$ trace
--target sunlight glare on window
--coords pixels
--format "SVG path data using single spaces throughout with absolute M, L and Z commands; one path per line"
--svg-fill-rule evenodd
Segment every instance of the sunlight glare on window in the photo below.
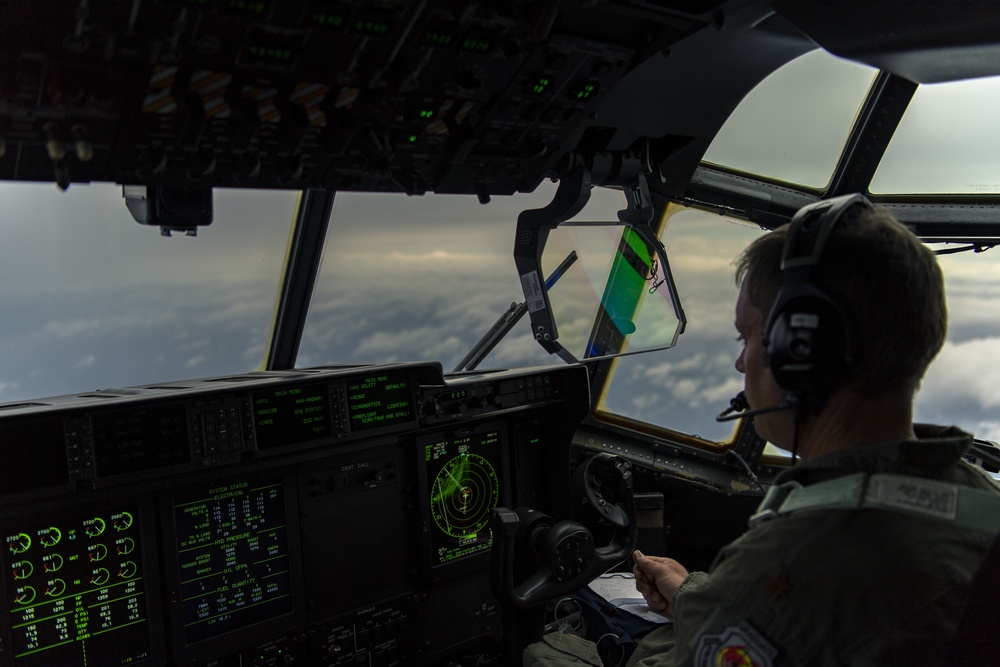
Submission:
M 771 74 L 747 95 L 720 130 L 703 158 L 705 162 L 767 178 L 819 189 L 828 184 L 860 107 L 872 83 L 876 70 L 866 66 L 839 59 L 824 51 L 817 50 L 797 58 Z
M 1000 105 L 1000 76 L 979 79 L 924 85 L 918 88 L 889 145 L 870 186 L 871 192 L 877 194 L 1000 194 L 1000 165 L 997 160 L 997 147 L 1000 143 L 1000 125 L 997 121 L 996 111 Z

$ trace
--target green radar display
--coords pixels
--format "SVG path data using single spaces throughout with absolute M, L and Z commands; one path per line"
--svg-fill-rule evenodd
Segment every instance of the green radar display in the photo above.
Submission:
M 432 561 L 435 567 L 490 549 L 492 536 L 488 526 L 492 509 L 500 504 L 501 492 L 500 433 L 496 429 L 465 436 L 440 439 L 424 444 L 429 503 Z

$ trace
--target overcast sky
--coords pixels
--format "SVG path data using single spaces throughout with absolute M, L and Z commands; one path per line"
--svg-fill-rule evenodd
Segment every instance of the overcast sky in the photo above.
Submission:
M 196 237 L 166 237 L 131 220 L 116 185 L 74 185 L 64 194 L 52 184 L 0 184 L 0 227 L 4 232 L 0 266 L 0 403 L 60 394 L 254 370 L 262 365 L 296 194 L 288 192 L 216 191 L 216 220 Z M 511 255 L 517 213 L 549 203 L 556 186 L 546 183 L 534 194 L 496 198 L 484 207 L 470 197 L 339 194 L 323 265 L 300 351 L 299 365 L 437 360 L 449 371 L 511 304 L 523 298 Z M 728 432 L 710 419 L 743 384 L 732 365 L 739 348 L 734 341 L 732 260 L 758 230 L 702 214 L 698 221 L 674 224 L 664 237 L 689 323 L 676 348 L 623 359 L 608 399 L 609 408 L 624 414 L 715 439 Z M 949 289 L 950 327 L 947 345 L 929 373 L 917 403 L 919 420 L 962 424 L 982 437 L 1000 441 L 1000 291 L 1000 250 L 942 257 Z M 709 156 L 733 166 L 783 165 L 805 182 L 826 177 L 809 173 L 798 156 L 776 143 L 784 136 L 792 148 L 817 131 L 834 150 L 849 121 L 820 130 L 797 128 L 798 120 L 817 114 L 823 105 L 774 109 L 747 99 L 760 131 L 736 118 Z M 554 361 L 532 340 L 525 319 L 483 365 L 497 367 Z M 854 65 L 834 67 L 817 78 L 792 71 L 783 85 L 863 92 L 868 71 Z M 581 218 L 615 220 L 621 196 L 604 191 Z M 986 172 L 955 177 L 976 187 L 1000 180 Z M 956 99 L 982 107 L 985 99 L 968 91 Z
M 249 371 L 262 365 L 294 198 L 290 193 L 219 192 L 216 196 L 217 221 L 194 237 L 165 238 L 130 219 L 116 187 L 73 186 L 68 194 L 41 184 L 22 190 L 0 185 L 5 239 L 0 274 L 0 401 L 8 402 L 81 391 Z M 510 304 L 523 299 L 511 256 L 516 212 L 548 202 L 554 188 L 548 184 L 532 197 L 495 198 L 487 207 L 466 198 L 340 195 L 298 365 L 437 360 L 449 371 Z M 607 403 L 616 412 L 718 440 L 729 432 L 711 419 L 743 385 L 733 366 L 738 349 L 732 322 L 736 290 L 732 282 L 732 259 L 759 230 L 693 211 L 678 218 L 664 236 L 689 323 L 676 348 L 623 359 Z M 982 436 L 1000 441 L 1000 422 L 997 418 L 1000 376 L 1000 251 L 944 257 L 952 321 L 947 346 L 929 374 L 918 402 L 918 418 L 962 425 Z M 489 367 L 555 362 L 531 338 L 525 320 L 483 364 Z M 613 218 L 621 200 L 616 193 L 603 193 L 585 219 Z

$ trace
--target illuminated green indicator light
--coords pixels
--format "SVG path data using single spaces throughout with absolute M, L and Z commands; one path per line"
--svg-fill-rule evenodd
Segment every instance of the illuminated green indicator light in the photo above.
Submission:
M 548 78 L 542 78 L 533 86 L 532 90 L 534 93 L 539 94 L 543 93 L 547 89 L 551 82 Z
M 434 111 L 425 109 L 419 112 L 419 117 L 425 119 L 431 119 L 434 115 Z
M 248 0 L 229 0 L 229 8 L 235 10 L 259 15 L 264 13 L 266 10 L 266 3 L 264 2 Z
M 454 36 L 450 34 L 431 31 L 424 34 L 424 42 L 436 46 L 449 46 L 453 43 Z
M 596 86 L 592 84 L 588 84 L 578 91 L 576 96 L 578 99 L 585 100 L 590 98 L 596 91 Z
M 321 13 L 312 14 L 311 20 L 313 24 L 321 26 L 340 27 L 344 24 L 345 19 L 342 15 L 338 15 Z
M 261 58 L 266 58 L 274 60 L 287 61 L 292 59 L 294 52 L 290 49 L 284 49 L 272 47 L 258 46 L 251 46 L 248 53 Z
M 409 138 L 409 142 L 412 143 L 416 143 L 417 139 L 417 136 L 415 135 L 410 135 Z
M 359 32 L 382 35 L 388 33 L 390 28 L 388 23 L 365 20 L 360 20 L 356 22 L 355 27 Z
M 469 51 L 473 51 L 483 53 L 490 51 L 492 47 L 492 43 L 488 41 L 471 38 L 466 38 L 462 44 L 462 48 Z

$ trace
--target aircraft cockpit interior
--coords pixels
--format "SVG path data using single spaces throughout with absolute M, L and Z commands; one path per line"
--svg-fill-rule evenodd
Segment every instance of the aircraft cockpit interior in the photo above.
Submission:
M 939 253 L 949 289 L 950 336 L 916 403 L 918 420 L 962 425 L 977 438 L 966 460 L 1000 476 L 999 357 L 1000 129 L 1000 14 L 986 1 L 924 8 L 894 0 L 873 6 L 827 0 L 475 0 L 76 0 L 54 3 L 5 2 L 0 40 L 0 667 L 519 666 L 521 650 L 552 621 L 553 603 L 609 572 L 629 573 L 631 552 L 668 553 L 702 570 L 743 530 L 768 487 L 794 456 L 760 437 L 732 400 L 742 389 L 733 340 L 734 259 L 745 246 L 814 202 L 858 191 L 889 210 Z

